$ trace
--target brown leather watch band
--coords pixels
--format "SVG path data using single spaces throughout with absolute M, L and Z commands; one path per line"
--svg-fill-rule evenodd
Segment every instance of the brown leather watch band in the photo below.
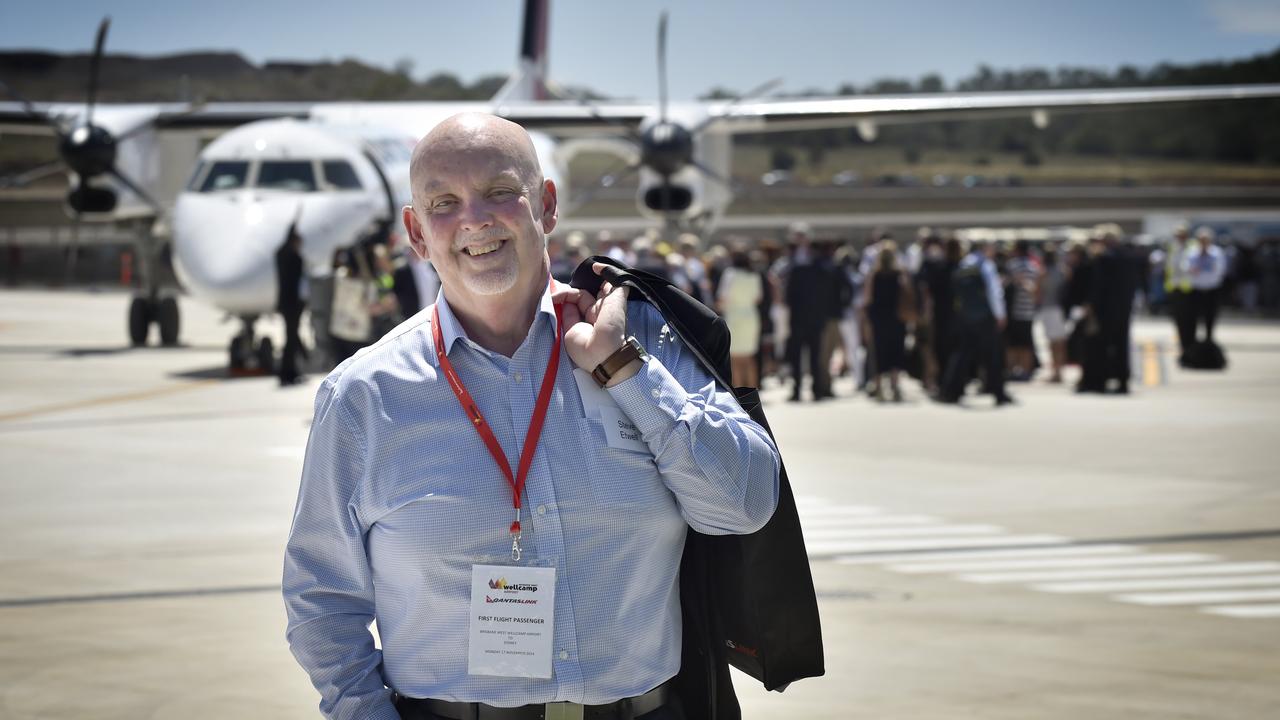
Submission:
M 592 370 L 592 376 L 602 387 L 620 370 L 634 360 L 644 358 L 646 354 L 643 348 L 635 338 L 632 336 L 627 338 L 623 345 Z

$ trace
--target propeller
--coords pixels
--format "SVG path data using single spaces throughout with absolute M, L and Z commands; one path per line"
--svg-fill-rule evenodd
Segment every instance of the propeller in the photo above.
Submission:
M 657 43 L 658 94 L 657 120 L 640 132 L 628 127 L 627 134 L 637 147 L 639 160 L 622 168 L 614 168 L 599 177 L 575 200 L 574 207 L 581 207 L 601 191 L 645 168 L 662 177 L 662 185 L 655 189 L 654 202 L 663 211 L 684 209 L 672 206 L 673 199 L 687 200 L 688 188 L 672 188 L 671 178 L 686 167 L 693 167 L 710 180 L 731 188 L 733 183 L 694 157 L 696 137 L 714 123 L 732 114 L 732 110 L 742 102 L 762 96 L 781 84 L 781 79 L 773 79 L 747 92 L 732 98 L 715 114 L 707 116 L 696 125 L 690 127 L 670 117 L 667 64 L 667 44 L 668 12 L 662 11 L 658 24 Z M 609 124 L 618 124 L 602 115 L 591 101 L 575 96 L 578 102 L 588 108 L 596 119 Z
M 71 128 L 59 118 L 37 109 L 35 105 L 0 81 L 0 91 L 21 103 L 30 119 L 50 125 L 58 139 L 59 160 L 39 167 L 0 179 L 0 187 L 22 187 L 38 179 L 65 169 L 73 171 L 77 177 L 68 194 L 67 201 L 77 223 L 83 213 L 106 213 L 116 209 L 117 197 L 113 189 L 93 185 L 90 181 L 103 176 L 110 176 L 134 193 L 160 214 L 164 208 L 116 166 L 118 142 L 152 126 L 150 122 L 134 127 L 117 138 L 107 129 L 93 122 L 100 84 L 101 67 L 111 19 L 107 17 L 100 22 L 96 35 L 93 54 L 90 60 L 84 117 Z M 194 106 L 186 112 L 194 112 L 199 106 Z

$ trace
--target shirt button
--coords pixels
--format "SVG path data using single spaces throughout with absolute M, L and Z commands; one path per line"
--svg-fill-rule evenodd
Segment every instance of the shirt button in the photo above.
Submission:
M 559 659 L 563 660 L 567 660 L 569 657 L 569 653 L 565 650 L 561 650 L 559 654 Z
M 522 380 L 522 373 L 520 372 L 515 372 L 513 378 L 515 382 L 521 382 Z
M 657 389 L 652 389 L 651 392 L 652 397 L 656 399 L 660 397 L 660 391 Z
M 544 505 L 539 505 L 537 508 L 537 513 L 540 515 L 545 515 L 546 513 L 546 506 Z

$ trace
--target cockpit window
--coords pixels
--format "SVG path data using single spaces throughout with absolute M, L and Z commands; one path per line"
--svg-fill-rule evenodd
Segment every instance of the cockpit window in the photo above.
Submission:
M 313 192 L 317 189 L 313 166 L 310 161 L 263 161 L 259 170 L 255 186 L 259 188 L 293 191 L 298 192 Z
M 221 161 L 214 162 L 200 188 L 201 193 L 236 189 L 244 186 L 248 171 L 249 165 L 247 161 Z
M 323 161 L 322 168 L 324 179 L 330 185 L 339 189 L 361 189 L 362 185 L 352 166 L 347 161 Z

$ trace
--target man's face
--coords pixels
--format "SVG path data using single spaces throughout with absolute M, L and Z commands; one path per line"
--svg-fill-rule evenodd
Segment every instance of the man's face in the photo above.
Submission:
M 553 182 L 529 177 L 529 163 L 508 145 L 473 143 L 433 152 L 423 160 L 420 186 L 414 188 L 414 205 L 405 211 L 405 221 L 414 249 L 437 269 L 451 303 L 465 307 L 482 296 L 509 295 L 514 301 L 539 291 L 547 282 L 548 266 L 544 235 L 555 227 L 556 193 Z

